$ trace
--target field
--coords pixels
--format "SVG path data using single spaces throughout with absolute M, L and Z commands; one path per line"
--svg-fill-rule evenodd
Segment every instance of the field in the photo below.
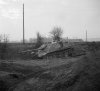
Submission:
M 44 59 L 39 60 L 33 59 L 29 59 L 25 60 L 19 57 L 18 59 L 0 60 L 0 91 L 99 91 L 100 87 L 100 43 L 80 43 L 76 44 L 73 45 L 77 47 L 77 49 L 80 45 L 85 51 L 86 49 L 86 54 L 84 55 L 73 57 L 62 58 Z

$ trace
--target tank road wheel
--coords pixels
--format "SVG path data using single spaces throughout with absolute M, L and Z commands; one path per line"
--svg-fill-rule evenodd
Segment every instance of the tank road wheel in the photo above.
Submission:
M 64 50 L 63 54 L 64 58 L 67 58 L 68 56 L 68 50 Z
M 47 55 L 46 55 L 42 57 L 44 58 L 42 59 L 47 59 Z
M 47 55 L 48 59 L 52 59 L 52 57 L 53 59 L 52 54 L 48 54 L 50 55 Z
M 66 51 L 65 50 L 61 53 L 63 58 L 66 58 Z
M 74 52 L 74 50 L 75 49 L 71 48 L 69 49 L 68 50 L 68 56 L 72 57 Z
M 55 55 L 56 58 L 60 58 L 60 53 L 58 52 L 56 52 Z
M 52 55 L 52 58 L 56 58 L 57 56 L 55 51 Z
M 43 59 L 52 59 L 52 57 L 53 59 L 52 54 L 48 54 L 44 56 L 43 55 Z
M 52 56 L 52 58 L 56 58 L 56 53 L 53 53 Z
M 62 55 L 61 52 L 58 52 L 57 55 L 58 58 L 61 58 Z

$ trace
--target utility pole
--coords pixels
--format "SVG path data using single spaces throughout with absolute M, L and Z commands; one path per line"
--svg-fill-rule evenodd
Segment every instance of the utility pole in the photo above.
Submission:
M 25 44 L 25 33 L 24 22 L 24 2 L 23 4 L 23 44 Z
M 87 29 L 86 31 L 86 43 L 87 41 Z
M 67 36 L 67 43 L 69 43 L 69 40 Z

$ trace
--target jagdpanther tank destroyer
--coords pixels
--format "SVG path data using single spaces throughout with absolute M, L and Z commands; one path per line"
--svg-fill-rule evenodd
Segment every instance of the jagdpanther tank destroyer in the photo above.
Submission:
M 72 57 L 79 56 L 85 54 L 85 52 L 79 48 L 74 48 L 76 47 L 69 44 L 65 45 L 64 44 L 64 43 L 60 41 L 61 42 L 55 42 L 47 44 L 44 44 L 36 50 L 31 53 L 33 56 L 33 58 L 47 58 L 45 59 L 50 58 L 57 58 Z

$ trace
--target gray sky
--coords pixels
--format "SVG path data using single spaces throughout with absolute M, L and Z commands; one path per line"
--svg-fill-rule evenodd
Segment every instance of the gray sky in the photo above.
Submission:
M 22 38 L 22 2 L 24 2 L 25 6 L 25 35 L 26 39 L 33 38 L 31 37 L 36 37 L 36 33 L 37 31 L 41 33 L 44 36 L 49 36 L 49 32 L 51 31 L 54 26 L 59 26 L 63 29 L 64 33 L 63 35 L 64 37 L 77 38 L 85 38 L 85 32 L 87 28 L 89 38 L 93 38 L 100 37 L 100 0 L 0 0 L 0 34 L 9 34 L 10 41 L 11 40 L 21 40 Z

